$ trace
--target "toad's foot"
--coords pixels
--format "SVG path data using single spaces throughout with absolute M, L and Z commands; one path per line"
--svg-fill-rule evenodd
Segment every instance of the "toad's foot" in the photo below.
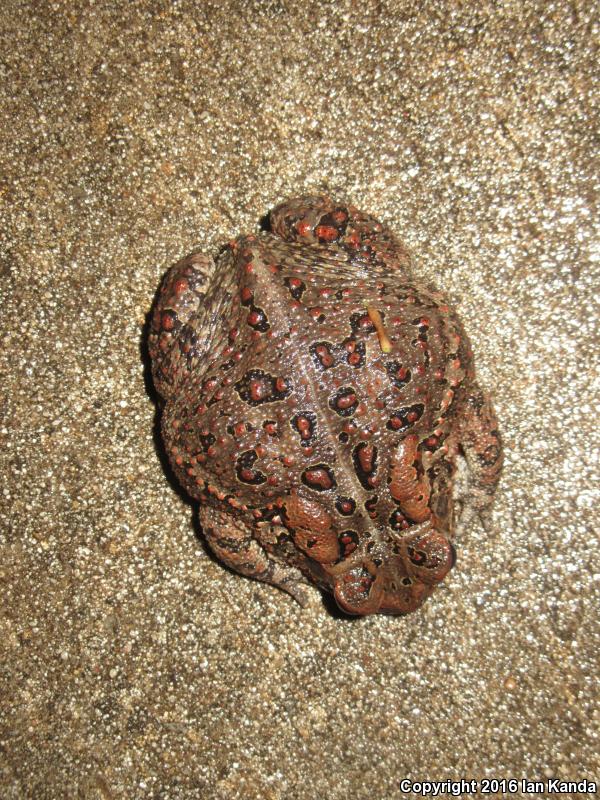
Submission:
M 289 594 L 303 607 L 308 606 L 308 596 L 303 587 L 307 582 L 301 572 L 294 567 L 282 565 L 270 555 L 266 551 L 253 536 L 252 531 L 241 519 L 229 513 L 202 505 L 199 510 L 199 517 L 204 535 L 209 546 L 218 558 L 235 572 L 273 585 Z

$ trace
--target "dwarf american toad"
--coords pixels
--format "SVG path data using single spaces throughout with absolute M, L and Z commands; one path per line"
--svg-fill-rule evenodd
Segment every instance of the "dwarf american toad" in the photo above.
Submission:
M 460 322 L 440 293 L 413 280 L 408 252 L 383 224 L 352 206 L 322 196 L 293 198 L 270 213 L 270 232 L 236 238 L 215 261 L 201 253 L 188 256 L 168 271 L 156 300 L 149 340 L 155 386 L 164 400 L 161 435 L 179 481 L 200 504 L 200 522 L 209 547 L 233 570 L 284 589 L 304 605 L 307 597 L 302 585 L 312 583 L 332 592 L 339 606 L 350 614 L 402 614 L 416 609 L 454 565 L 453 478 L 457 453 L 465 455 L 470 474 L 469 509 L 480 514 L 489 508 L 501 470 L 502 450 L 492 405 L 475 381 L 471 349 Z

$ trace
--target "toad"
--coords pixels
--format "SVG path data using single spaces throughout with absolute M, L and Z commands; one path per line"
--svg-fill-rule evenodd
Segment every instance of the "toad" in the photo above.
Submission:
M 502 445 L 490 399 L 476 381 L 470 344 L 458 318 L 442 294 L 414 278 L 408 251 L 386 226 L 354 207 L 326 196 L 304 196 L 283 202 L 270 213 L 268 231 L 235 238 L 215 260 L 198 252 L 187 256 L 167 273 L 156 300 L 148 339 L 155 386 L 163 400 L 161 426 L 166 451 L 179 481 L 198 503 L 201 527 L 210 549 L 232 570 L 283 589 L 304 605 L 307 601 L 306 583 L 331 592 L 340 608 L 348 614 L 405 614 L 418 608 L 455 564 L 453 540 L 457 517 L 453 483 L 458 456 L 465 457 L 470 481 L 463 514 L 488 514 L 502 466 Z

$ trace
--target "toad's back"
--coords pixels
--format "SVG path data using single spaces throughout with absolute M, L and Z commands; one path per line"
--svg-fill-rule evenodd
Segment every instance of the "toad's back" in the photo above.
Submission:
M 368 276 L 362 266 L 348 265 L 334 249 L 299 247 L 268 236 L 238 239 L 225 260 L 224 270 L 237 275 L 219 334 L 211 337 L 212 345 L 201 366 L 186 373 L 168 419 L 178 420 L 176 445 L 187 466 L 182 476 L 190 493 L 199 496 L 205 478 L 219 491 L 232 494 L 253 508 L 264 504 L 284 490 L 303 486 L 322 495 L 323 502 L 333 488 L 340 495 L 353 498 L 364 516 L 383 517 L 394 510 L 386 481 L 390 455 L 407 432 L 430 436 L 443 416 L 451 417 L 454 385 L 464 377 L 465 350 L 458 325 L 440 295 L 401 281 L 383 268 Z

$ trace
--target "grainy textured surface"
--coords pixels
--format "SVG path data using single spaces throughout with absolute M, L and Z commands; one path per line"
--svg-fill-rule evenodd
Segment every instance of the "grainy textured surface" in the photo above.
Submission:
M 6 0 L 0 13 L 1 89 L 2 413 L 0 780 L 4 798 L 401 798 L 401 778 L 598 777 L 597 657 L 598 653 L 597 428 L 591 382 L 597 377 L 598 232 L 595 226 L 596 28 L 593 2 L 378 3 L 29 3 Z M 404 619 L 379 617 L 349 622 L 328 614 L 315 589 L 304 612 L 280 592 L 227 573 L 207 555 L 192 526 L 192 509 L 167 480 L 153 440 L 154 406 L 146 390 L 140 345 L 145 317 L 162 271 L 195 246 L 211 252 L 240 231 L 250 231 L 275 201 L 324 186 L 339 190 L 388 223 L 415 252 L 419 272 L 451 294 L 473 341 L 481 383 L 492 388 L 506 443 L 506 466 L 490 535 L 476 525 L 458 534 L 458 566 L 422 611 Z

